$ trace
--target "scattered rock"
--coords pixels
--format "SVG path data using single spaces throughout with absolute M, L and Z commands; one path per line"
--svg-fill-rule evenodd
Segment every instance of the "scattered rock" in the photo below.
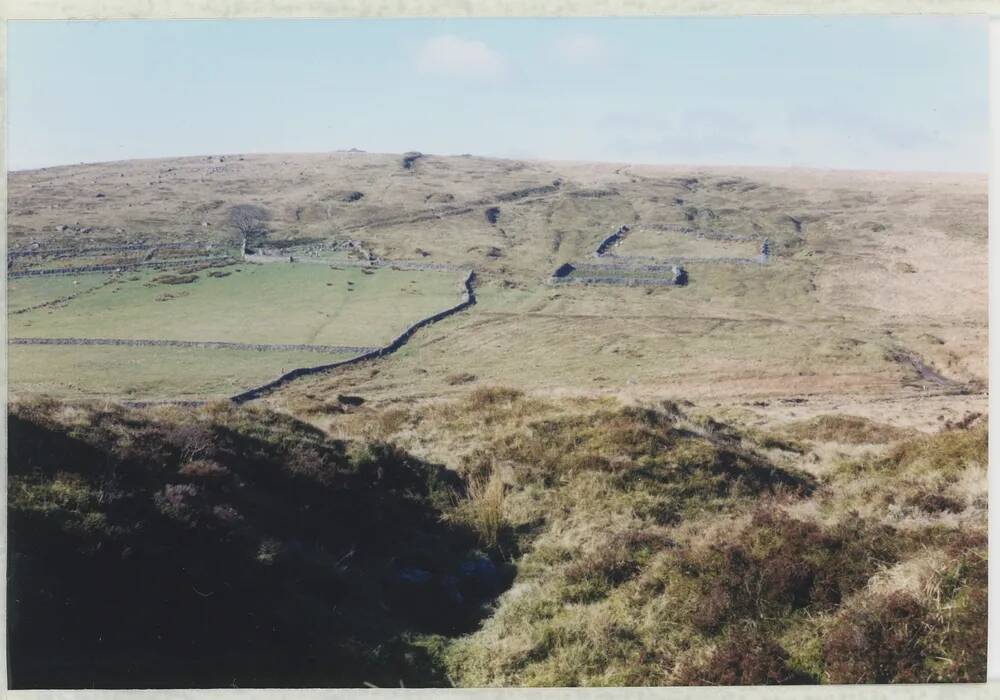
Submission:
M 486 557 L 482 556 L 463 562 L 459 567 L 459 576 L 460 590 L 466 597 L 475 598 L 486 598 L 492 596 L 502 588 L 502 582 L 500 573 L 492 561 Z
M 477 376 L 476 375 L 465 372 L 448 375 L 445 379 L 446 383 L 453 386 L 472 382 L 477 380 Z
M 405 584 L 421 586 L 429 584 L 433 577 L 431 573 L 425 570 L 414 567 L 403 567 L 398 572 L 398 579 Z

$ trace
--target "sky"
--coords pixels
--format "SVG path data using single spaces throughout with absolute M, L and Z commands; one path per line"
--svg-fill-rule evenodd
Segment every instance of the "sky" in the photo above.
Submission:
M 786 166 L 853 169 L 984 172 L 988 171 L 987 24 L 984 18 L 903 17 L 781 17 L 614 19 L 312 20 L 41 22 L 12 21 L 8 25 L 8 169 L 137 158 L 234 153 L 321 152 L 352 148 L 376 152 L 469 153 L 495 157 L 679 164 Z

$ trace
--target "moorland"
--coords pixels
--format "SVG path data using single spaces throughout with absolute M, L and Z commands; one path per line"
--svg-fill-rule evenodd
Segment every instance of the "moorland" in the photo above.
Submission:
M 321 154 L 225 155 L 73 165 L 9 174 L 7 291 L 11 674 L 15 687 L 636 685 L 973 681 L 985 678 L 986 599 L 987 207 L 985 176 L 559 162 L 345 151 Z M 249 229 L 232 216 L 242 206 L 257 212 Z

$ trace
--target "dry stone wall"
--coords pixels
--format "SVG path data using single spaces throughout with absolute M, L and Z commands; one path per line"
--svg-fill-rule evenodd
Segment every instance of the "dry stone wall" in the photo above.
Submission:
M 463 300 L 454 306 L 425 318 L 411 325 L 391 342 L 385 346 L 343 361 L 311 367 L 298 368 L 284 374 L 274 380 L 231 397 L 234 403 L 241 403 L 260 398 L 274 389 L 298 378 L 356 364 L 388 355 L 402 347 L 412 336 L 419 329 L 455 314 L 475 304 L 476 300 L 473 286 L 475 278 L 475 271 L 468 271 L 463 283 Z
M 234 259 L 227 255 L 219 255 L 194 258 L 185 258 L 169 260 L 157 260 L 111 265 L 95 265 L 59 268 L 51 268 L 33 269 L 8 272 L 8 278 L 19 278 L 39 276 L 64 275 L 71 275 L 98 272 L 116 272 L 144 268 L 164 268 L 189 266 L 195 264 L 217 262 Z
M 93 345 L 139 347 L 170 347 L 181 348 L 246 350 L 262 352 L 273 351 L 298 351 L 331 354 L 354 354 L 370 352 L 379 348 L 370 347 L 299 344 L 274 344 L 215 341 L 190 341 L 155 339 L 84 338 L 67 337 L 63 338 L 35 338 L 15 337 L 8 340 L 10 345 Z
M 25 257 L 40 256 L 62 257 L 73 256 L 83 256 L 101 254 L 110 254 L 126 252 L 166 249 L 210 249 L 217 244 L 207 241 L 190 241 L 188 242 L 140 243 L 111 246 L 103 246 L 87 248 L 65 248 L 47 249 L 43 248 L 9 251 L 7 255 L 8 260 Z

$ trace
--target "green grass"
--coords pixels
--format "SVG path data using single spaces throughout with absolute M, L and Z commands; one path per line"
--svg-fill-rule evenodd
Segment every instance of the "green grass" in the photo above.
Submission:
M 12 312 L 55 300 L 72 294 L 79 293 L 92 289 L 102 284 L 108 279 L 108 275 L 98 274 L 90 274 L 75 276 L 56 276 L 21 278 L 9 280 L 7 284 L 7 299 L 8 311 Z
M 198 280 L 189 284 L 165 284 L 153 282 L 163 271 L 144 271 L 59 308 L 48 308 L 10 318 L 9 336 L 46 337 L 104 337 L 280 343 L 297 343 L 375 346 L 387 342 L 414 321 L 459 301 L 459 280 L 454 273 L 383 271 L 366 274 L 359 269 L 333 270 L 324 265 L 304 264 L 239 265 L 224 268 L 233 274 L 220 278 L 209 277 L 208 271 L 198 271 Z
M 17 393 L 37 393 L 77 398 L 112 396 L 139 399 L 224 397 L 265 382 L 295 367 L 312 366 L 335 362 L 352 356 L 304 352 L 264 352 L 236 350 L 153 347 L 138 348 L 109 346 L 11 346 L 8 350 L 8 377 L 11 391 Z

